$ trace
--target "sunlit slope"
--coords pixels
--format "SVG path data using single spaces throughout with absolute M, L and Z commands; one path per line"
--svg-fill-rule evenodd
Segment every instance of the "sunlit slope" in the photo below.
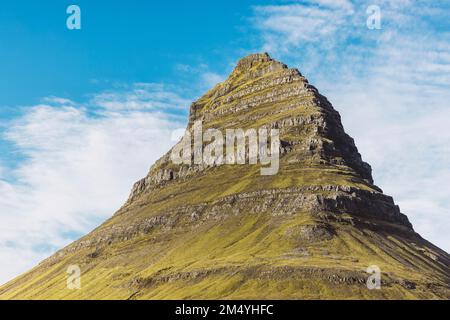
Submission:
M 220 166 L 176 165 L 170 159 L 170 152 L 155 163 L 146 177 L 135 184 L 127 203 L 107 221 L 92 232 L 52 256 L 30 271 L 0 288 L 0 299 L 300 299 L 450 299 L 450 256 L 420 237 L 390 197 L 373 184 L 370 166 L 362 161 L 352 139 L 344 132 L 339 115 L 330 104 L 297 70 L 288 68 L 265 54 L 257 54 L 242 58 L 228 79 L 208 92 L 191 106 L 188 131 L 196 120 L 202 120 L 205 128 L 275 128 L 280 131 L 281 147 L 280 169 L 276 175 L 262 176 L 260 172 L 261 165 L 224 165 Z M 369 290 L 366 285 L 368 266 L 377 265 L 382 273 L 381 290 Z M 67 289 L 67 267 L 77 264 L 81 270 L 81 290 Z
M 80 242 L 105 237 L 110 244 L 104 244 L 82 247 L 59 258 L 50 259 L 30 272 L 2 287 L 0 293 L 1 299 L 108 299 L 243 298 L 448 298 L 448 284 L 449 262 L 447 254 L 423 240 L 408 228 L 379 220 L 357 216 L 353 213 L 306 210 L 302 211 L 279 207 L 289 194 L 295 199 L 312 197 L 310 181 L 321 181 L 315 174 L 325 169 L 323 177 L 328 182 L 334 181 L 336 185 L 357 187 L 350 177 L 322 168 L 299 169 L 286 176 L 260 177 L 256 167 L 253 176 L 258 183 L 248 183 L 252 176 L 243 166 L 241 171 L 224 167 L 216 168 L 193 184 L 175 183 L 150 194 L 114 217 Z M 365 271 L 369 265 L 378 265 L 382 271 L 382 290 L 368 290 L 365 283 L 368 275 Z M 74 264 L 82 269 L 82 290 L 66 289 L 67 267 Z M 282 183 L 283 200 L 276 200 L 277 196 L 262 195 L 258 188 L 277 191 Z M 159 221 L 147 229 L 124 231 L 128 226 L 145 225 L 145 221 Z M 247 196 L 237 211 L 232 208 L 239 200 L 237 194 Z M 215 178 L 224 176 L 230 178 L 212 188 Z M 273 202 L 266 208 L 255 208 L 254 202 L 264 203 Z M 236 181 L 232 182 L 230 170 L 236 174 Z M 170 203 L 182 209 L 171 211 Z M 117 229 L 113 236 L 107 238 L 112 229 Z M 288 179 L 295 172 L 299 179 Z M 313 185 L 318 188 L 325 186 L 320 184 Z

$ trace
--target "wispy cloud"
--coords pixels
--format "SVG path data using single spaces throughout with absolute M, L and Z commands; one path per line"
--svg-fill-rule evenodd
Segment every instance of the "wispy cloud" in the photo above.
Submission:
M 27 108 L 25 114 L 9 124 L 9 129 L 3 138 L 14 144 L 17 151 L 26 159 L 11 173 L 14 178 L 7 181 L 0 179 L 0 258 L 1 269 L 0 283 L 8 280 L 31 267 L 40 260 L 102 222 L 123 204 L 134 182 L 145 175 L 150 165 L 172 145 L 171 136 L 173 130 L 184 125 L 165 110 L 186 107 L 186 100 L 174 93 L 164 91 L 164 86 L 151 84 L 135 84 L 128 90 L 95 94 L 89 102 L 81 104 L 65 99 L 54 97 L 44 99 L 42 104 Z
M 256 29 L 260 31 L 261 48 L 269 51 L 272 55 L 299 67 L 332 102 L 341 114 L 346 129 L 354 138 L 365 160 L 372 164 L 376 183 L 393 196 L 421 234 L 446 250 L 450 252 L 450 237 L 444 226 L 450 225 L 450 189 L 448 185 L 450 161 L 450 128 L 446 124 L 450 118 L 450 24 L 447 18 L 450 4 L 403 0 L 399 1 L 299 1 L 276 6 L 256 6 L 252 20 Z M 381 12 L 381 30 L 369 30 L 366 26 L 366 10 L 369 5 L 379 5 Z
M 213 72 L 207 72 L 203 74 L 202 75 L 202 81 L 205 87 L 211 88 L 217 84 L 224 81 L 226 77 Z
M 226 78 L 226 74 L 219 73 L 212 71 L 208 65 L 203 63 L 195 65 L 176 64 L 175 69 L 179 74 L 188 76 L 191 82 L 196 81 L 198 90 L 202 95 L 205 91 L 210 89 L 220 82 L 224 81 Z
M 264 40 L 263 49 L 273 52 L 274 51 L 286 53 L 293 49 L 308 45 L 313 45 L 326 46 L 330 47 L 339 42 L 345 34 L 341 33 L 343 27 L 348 28 L 354 11 L 352 2 L 346 1 L 334 1 L 323 0 L 319 1 L 311 1 L 304 3 L 294 3 L 285 5 L 255 6 L 255 16 L 253 20 L 255 27 L 259 29 Z
M 117 88 L 94 95 L 91 102 L 94 105 L 110 111 L 142 110 L 153 111 L 174 111 L 179 112 L 185 110 L 190 101 L 182 97 L 177 93 L 175 88 L 167 85 L 156 83 L 135 83 L 130 86 L 128 85 L 122 85 L 121 89 Z

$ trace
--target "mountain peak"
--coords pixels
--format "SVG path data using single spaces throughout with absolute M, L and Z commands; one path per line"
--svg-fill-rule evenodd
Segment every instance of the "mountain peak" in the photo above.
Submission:
M 370 166 L 362 160 L 352 138 L 345 133 L 338 113 L 327 99 L 301 75 L 299 71 L 273 59 L 266 53 L 259 53 L 249 55 L 239 60 L 236 67 L 227 79 L 213 88 L 191 105 L 189 119 L 188 130 L 191 130 L 195 121 L 202 121 L 204 128 L 236 128 L 249 129 L 256 125 L 279 129 L 281 134 L 283 150 L 291 150 L 287 153 L 291 158 L 290 163 L 308 161 L 329 163 L 346 166 L 355 171 L 361 179 L 366 180 L 369 184 L 373 183 Z
M 284 64 L 270 57 L 268 53 L 255 53 L 246 56 L 242 58 L 237 62 L 236 66 L 230 76 L 232 80 L 234 75 L 240 75 L 244 73 L 250 73 L 250 77 L 247 77 L 246 80 L 252 77 L 256 77 L 264 75 L 266 73 L 288 69 L 287 65 Z
M 280 63 L 270 57 L 268 53 L 264 52 L 266 53 L 256 53 L 250 54 L 242 58 L 237 62 L 236 69 L 243 70 L 249 69 L 255 66 L 256 65 L 258 65 L 269 62 L 276 63 Z
M 225 113 L 236 111 L 232 109 L 221 108 L 217 105 L 235 105 L 238 98 L 252 96 L 245 92 L 257 92 L 263 87 L 267 89 L 289 83 L 294 81 L 300 87 L 307 89 L 311 92 L 315 90 L 301 74 L 297 69 L 289 69 L 287 65 L 271 58 L 268 53 L 255 53 L 242 58 L 237 62 L 235 67 L 226 80 L 218 84 L 191 105 L 189 120 L 191 126 L 194 120 L 202 119 L 207 121 L 216 116 L 221 116 Z
M 329 101 L 298 72 L 262 53 L 250 55 L 241 59 L 229 77 L 192 103 L 185 137 L 174 148 L 181 144 L 194 145 L 195 153 L 187 153 L 187 160 L 195 159 L 197 150 L 215 146 L 215 150 L 223 150 L 227 130 L 240 130 L 243 138 L 241 163 L 174 163 L 170 151 L 156 162 L 144 178 L 135 183 L 128 201 L 110 219 L 90 233 L 57 253 L 23 276 L 0 288 L 0 298 L 37 299 L 76 298 L 135 299 L 262 299 L 411 298 L 448 299 L 450 295 L 450 256 L 415 233 L 408 219 L 390 197 L 373 184 L 370 166 L 363 161 L 352 138 L 345 133 L 340 116 Z M 279 172 L 266 176 L 260 174 L 261 163 L 249 163 L 251 139 L 243 134 L 259 131 L 269 129 L 278 132 Z M 81 290 L 67 291 L 65 278 L 68 265 L 80 265 L 86 285 Z M 383 272 L 382 290 L 369 290 L 366 284 L 368 267 L 375 266 Z M 198 122 L 203 126 L 199 137 L 206 138 L 209 128 L 215 135 L 214 143 L 208 139 L 192 142 Z M 231 154 L 235 155 L 235 145 L 232 139 Z

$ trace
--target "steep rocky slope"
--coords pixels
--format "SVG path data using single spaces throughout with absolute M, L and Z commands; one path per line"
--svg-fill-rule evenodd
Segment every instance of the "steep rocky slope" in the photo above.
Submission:
M 281 135 L 279 174 L 266 176 L 260 174 L 260 164 L 210 166 L 200 165 L 177 165 L 170 161 L 170 151 L 154 164 L 146 177 L 135 184 L 128 200 L 110 219 L 86 236 L 58 252 L 30 271 L 0 288 L 0 298 L 5 299 L 73 299 L 260 298 L 288 299 L 381 298 L 450 298 L 450 256 L 418 235 L 390 197 L 373 184 L 370 166 L 361 159 L 353 140 L 344 132 L 338 112 L 298 71 L 272 59 L 266 54 L 254 54 L 241 59 L 227 80 L 219 84 L 191 105 L 188 130 L 192 130 L 195 120 L 203 120 L 203 128 L 277 128 Z M 69 290 L 66 286 L 68 265 L 80 265 L 82 286 L 80 290 Z M 378 265 L 382 273 L 381 290 L 368 290 L 366 268 L 371 265 Z

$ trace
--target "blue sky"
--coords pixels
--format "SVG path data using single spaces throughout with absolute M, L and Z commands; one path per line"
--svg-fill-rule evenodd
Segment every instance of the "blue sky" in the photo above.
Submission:
M 239 58 L 253 52 L 267 51 L 274 57 L 300 70 L 334 105 L 341 114 L 346 131 L 353 136 L 364 160 L 372 164 L 376 184 L 393 197 L 424 237 L 450 251 L 450 238 L 446 229 L 450 222 L 449 188 L 450 104 L 450 3 L 401 0 L 387 1 L 313 0 L 295 1 L 176 1 L 164 2 L 131 0 L 125 1 L 2 1 L 0 15 L 0 263 L 0 282 L 4 282 L 29 268 L 55 250 L 90 230 L 113 213 L 125 200 L 133 182 L 145 175 L 150 165 L 173 144 L 172 132 L 184 127 L 189 103 L 228 75 Z M 66 9 L 71 3 L 81 7 L 82 30 L 66 29 Z M 380 7 L 381 29 L 367 29 L 367 9 L 371 4 Z
M 170 80 L 175 74 L 174 66 L 181 63 L 191 65 L 203 63 L 213 64 L 215 68 L 223 68 L 230 55 L 236 54 L 235 49 L 247 39 L 241 35 L 248 22 L 244 19 L 251 14 L 252 1 L 246 1 L 245 6 L 236 1 L 188 1 L 150 2 L 136 0 L 126 1 L 81 1 L 76 1 L 82 10 L 82 28 L 81 32 L 69 31 L 65 26 L 66 15 L 65 10 L 71 1 L 12 1 L 2 4 L 0 39 L 9 48 L 1 50 L 2 72 L 0 84 L 4 89 L 0 94 L 0 101 L 7 105 L 25 104 L 49 95 L 64 96 L 74 99 L 82 97 L 88 92 L 96 89 L 89 80 L 100 80 L 130 82 L 149 82 Z M 21 90 L 27 87 L 26 94 Z

